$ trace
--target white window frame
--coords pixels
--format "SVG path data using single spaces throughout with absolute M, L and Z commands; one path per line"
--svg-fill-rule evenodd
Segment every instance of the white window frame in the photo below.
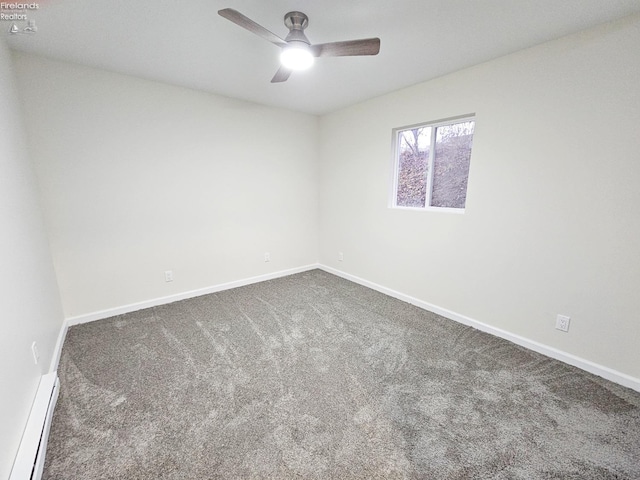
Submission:
M 463 115 L 449 118 L 403 126 L 392 129 L 392 143 L 393 167 L 389 208 L 413 211 L 422 211 L 439 212 L 459 214 L 464 214 L 466 208 L 439 207 L 430 206 L 433 187 L 433 166 L 435 154 L 435 140 L 437 127 L 460 123 L 467 121 L 475 121 L 475 113 Z M 420 127 L 431 127 L 431 148 L 429 149 L 428 168 L 427 187 L 425 202 L 425 207 L 410 207 L 397 205 L 397 195 L 399 168 L 399 140 L 400 132 Z

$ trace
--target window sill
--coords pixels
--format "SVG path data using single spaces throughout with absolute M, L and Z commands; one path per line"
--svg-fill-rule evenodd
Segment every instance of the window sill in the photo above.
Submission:
M 399 210 L 421 212 L 446 213 L 453 214 L 464 214 L 466 209 L 462 208 L 457 208 L 435 207 L 412 207 L 394 206 L 390 206 L 389 209 Z

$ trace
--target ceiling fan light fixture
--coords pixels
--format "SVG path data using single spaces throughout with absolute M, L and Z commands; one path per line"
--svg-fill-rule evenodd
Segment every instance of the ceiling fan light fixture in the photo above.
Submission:
M 308 17 L 303 12 L 295 11 L 288 12 L 284 17 L 284 24 L 289 29 L 289 33 L 284 39 L 276 35 L 239 12 L 229 7 L 218 11 L 219 15 L 268 41 L 281 49 L 280 59 L 281 65 L 272 79 L 270 83 L 279 83 L 287 81 L 293 71 L 308 69 L 313 65 L 316 57 L 331 57 L 377 55 L 380 49 L 380 38 L 370 38 L 311 45 L 304 32 L 309 22 Z
M 284 67 L 294 71 L 301 70 L 305 70 L 311 67 L 314 62 L 314 57 L 308 44 L 300 41 L 289 41 L 288 45 L 284 47 L 281 53 L 280 58 L 281 63 Z

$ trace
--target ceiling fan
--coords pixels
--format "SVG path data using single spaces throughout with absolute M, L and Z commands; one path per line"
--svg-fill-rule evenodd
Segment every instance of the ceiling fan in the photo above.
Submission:
M 296 11 L 288 12 L 284 17 L 284 24 L 289 30 L 289 34 L 283 39 L 268 30 L 234 9 L 228 8 L 218 11 L 219 15 L 282 48 L 280 59 L 282 64 L 270 82 L 275 83 L 286 81 L 294 70 L 302 70 L 310 67 L 313 63 L 315 57 L 376 55 L 380 49 L 380 38 L 373 38 L 335 42 L 312 45 L 305 35 L 304 30 L 308 25 L 308 17 L 304 13 Z

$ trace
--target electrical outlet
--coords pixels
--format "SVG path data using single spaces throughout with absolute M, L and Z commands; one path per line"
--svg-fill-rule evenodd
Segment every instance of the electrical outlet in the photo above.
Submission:
M 172 282 L 173 280 L 173 274 L 172 270 L 168 270 L 166 271 L 165 272 L 165 282 Z
M 343 252 L 338 252 L 338 261 L 343 261 L 344 259 L 344 257 Z
M 558 314 L 556 320 L 556 324 L 555 328 L 559 330 L 564 332 L 568 332 L 570 323 L 570 317 L 568 316 Z
M 270 262 L 270 254 L 269 252 L 265 252 L 264 257 L 264 262 Z
M 37 365 L 39 360 L 39 352 L 37 347 L 37 343 L 38 342 L 34 341 L 31 346 L 31 348 L 35 364 Z

